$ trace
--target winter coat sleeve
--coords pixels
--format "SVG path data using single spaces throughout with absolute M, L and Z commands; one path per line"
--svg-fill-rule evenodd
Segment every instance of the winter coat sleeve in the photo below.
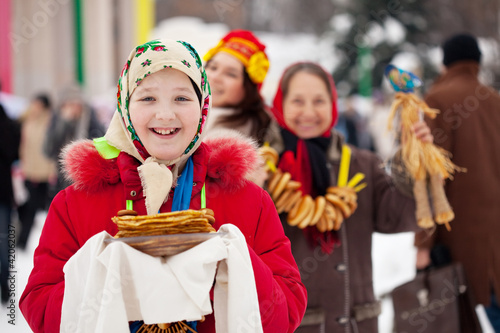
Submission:
M 413 187 L 414 183 L 412 178 L 405 166 L 402 160 L 402 152 L 400 148 L 390 160 L 391 177 L 394 184 L 399 191 L 408 197 L 413 197 Z
M 300 274 L 291 252 L 290 241 L 285 235 L 273 203 L 267 192 L 261 190 L 262 198 L 262 208 L 253 246 L 248 248 L 253 266 L 259 299 L 261 316 L 264 332 L 293 332 L 299 325 L 304 315 L 307 303 L 307 295 L 306 290 L 300 279 Z
M 381 161 L 373 155 L 370 159 L 371 177 L 372 179 L 371 184 L 373 187 L 373 201 L 375 224 L 375 231 L 385 233 L 394 233 L 408 231 L 414 231 L 419 230 L 416 223 L 415 216 L 415 203 L 413 198 L 407 196 L 400 191 L 395 185 L 394 181 L 381 166 Z M 372 154 L 369 152 L 361 152 L 365 154 Z
M 415 234 L 414 246 L 418 248 L 427 249 L 431 249 L 434 245 L 436 241 L 436 234 L 435 230 L 433 231 L 425 230 L 421 230 Z
M 48 332 L 60 332 L 61 310 L 65 286 L 63 268 L 67 261 L 80 247 L 75 237 L 75 230 L 71 224 L 66 203 L 66 191 L 61 191 L 55 198 L 49 210 L 41 236 L 39 245 L 34 254 L 34 266 L 25 289 L 21 297 L 19 305 L 24 316 L 32 329 L 35 333 Z
M 453 147 L 453 139 L 452 135 L 454 127 L 459 126 L 461 119 L 455 114 L 450 110 L 446 110 L 433 95 L 430 95 L 425 98 L 425 102 L 427 103 L 429 107 L 438 109 L 441 112 L 433 119 L 425 116 L 425 120 L 430 129 L 432 134 L 434 137 L 434 144 L 443 148 L 446 150 L 451 152 Z

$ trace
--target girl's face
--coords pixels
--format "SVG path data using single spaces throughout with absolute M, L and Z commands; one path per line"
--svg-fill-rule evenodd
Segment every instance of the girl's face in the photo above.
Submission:
M 283 112 L 285 124 L 301 139 L 307 139 L 319 137 L 329 129 L 332 121 L 332 101 L 324 81 L 317 76 L 304 71 L 298 71 L 289 81 L 288 91 L 283 101 Z
M 200 104 L 192 84 L 188 76 L 177 70 L 168 68 L 157 72 L 145 78 L 130 97 L 129 109 L 131 121 L 139 138 L 150 155 L 162 160 L 172 160 L 182 155 L 196 134 L 201 112 Z
M 210 60 L 205 68 L 212 92 L 212 105 L 215 107 L 234 107 L 240 104 L 245 96 L 244 83 L 244 66 L 237 58 L 223 51 L 214 55 Z

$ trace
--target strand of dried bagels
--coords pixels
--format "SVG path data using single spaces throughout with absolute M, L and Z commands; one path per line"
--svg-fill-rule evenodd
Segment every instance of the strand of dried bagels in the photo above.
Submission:
M 304 195 L 300 189 L 301 185 L 300 182 L 292 180 L 290 172 L 284 172 L 280 169 L 275 167 L 278 161 L 278 153 L 272 148 L 265 145 L 259 149 L 261 156 L 265 160 L 268 170 L 271 174 L 268 183 L 267 189 L 271 196 L 275 204 L 278 213 L 288 213 L 287 219 L 287 223 L 292 226 L 296 226 L 302 229 L 311 226 L 315 226 L 320 232 L 324 232 L 334 230 L 339 230 L 344 220 L 352 215 L 357 207 L 357 192 L 363 188 L 365 184 L 357 185 L 364 177 L 356 175 L 346 186 L 332 186 L 327 189 L 327 193 L 323 196 L 318 196 L 314 199 L 308 194 Z

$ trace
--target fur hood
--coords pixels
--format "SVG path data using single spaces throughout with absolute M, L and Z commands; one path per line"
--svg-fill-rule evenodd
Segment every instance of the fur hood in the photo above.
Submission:
M 239 188 L 249 179 L 259 164 L 259 157 L 256 143 L 238 132 L 229 130 L 215 132 L 205 139 L 198 149 L 207 151 L 207 176 L 229 190 Z M 76 189 L 89 192 L 100 191 L 110 184 L 117 184 L 120 180 L 120 173 L 116 159 L 104 159 L 99 153 L 91 140 L 80 140 L 67 145 L 61 153 L 62 168 L 66 179 L 73 183 Z

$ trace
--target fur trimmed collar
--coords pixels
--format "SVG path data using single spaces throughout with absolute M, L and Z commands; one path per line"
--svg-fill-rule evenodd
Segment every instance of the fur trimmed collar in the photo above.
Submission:
M 242 186 L 255 170 L 259 164 L 259 159 L 256 143 L 238 132 L 230 130 L 222 130 L 213 133 L 203 141 L 202 145 L 207 151 L 207 177 L 219 182 L 225 188 L 231 190 Z M 98 152 L 91 140 L 80 140 L 67 145 L 61 153 L 61 158 L 65 177 L 74 184 L 75 189 L 90 192 L 100 191 L 110 184 L 117 184 L 120 180 L 120 173 L 116 158 L 112 159 L 104 159 Z

